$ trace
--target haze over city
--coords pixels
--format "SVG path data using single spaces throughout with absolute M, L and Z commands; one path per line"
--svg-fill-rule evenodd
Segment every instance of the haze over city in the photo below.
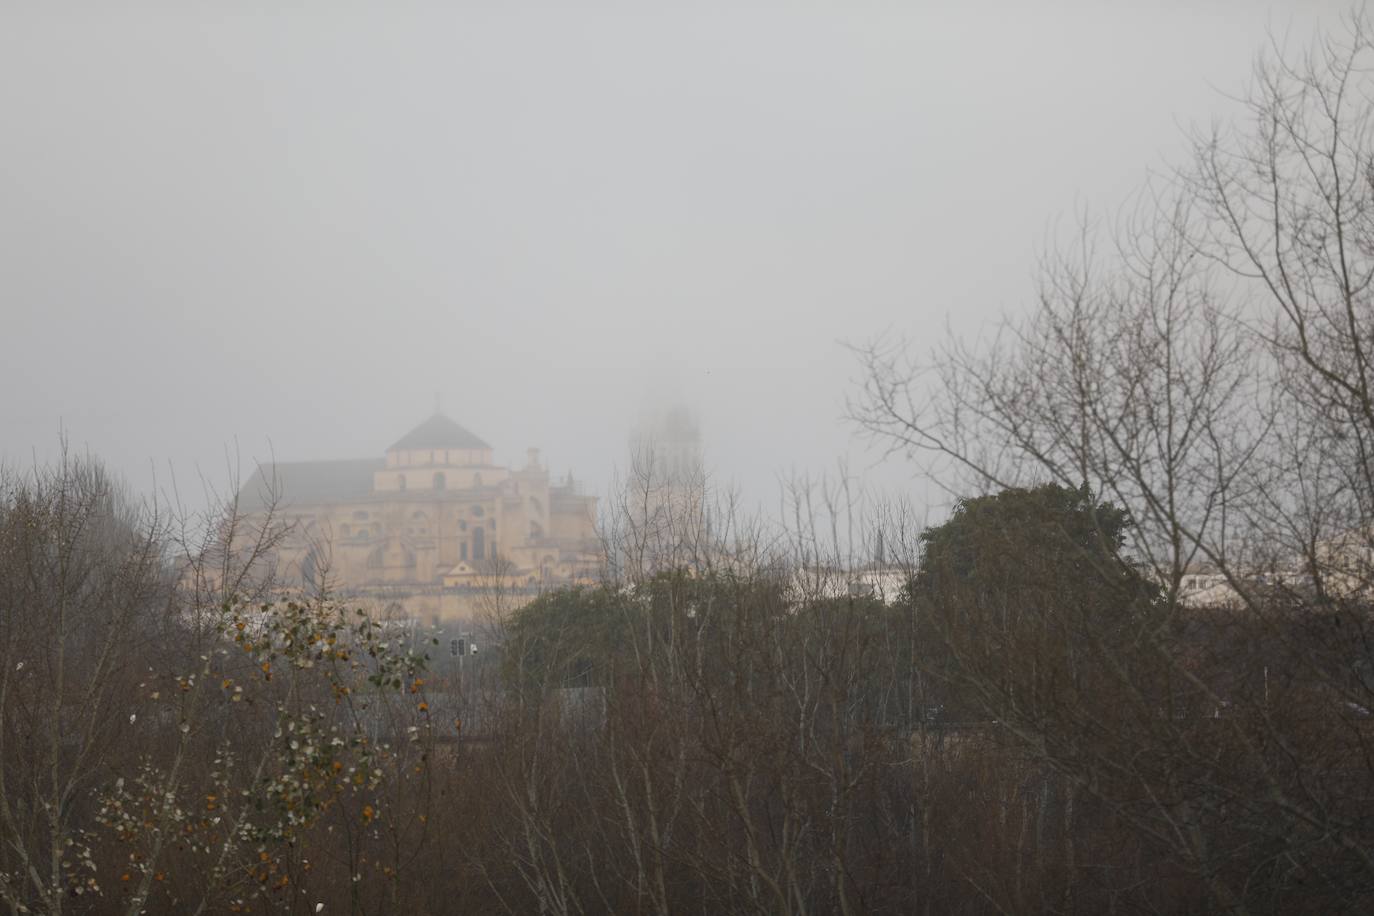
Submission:
M 227 484 L 226 455 L 238 457 L 246 478 L 255 461 L 371 457 L 441 404 L 510 461 L 537 444 L 553 467 L 604 493 L 641 412 L 681 402 L 697 411 L 712 475 L 771 512 L 780 474 L 833 472 L 837 458 L 884 490 L 926 495 L 910 468 L 860 444 L 842 414 L 857 367 L 843 345 L 893 331 L 925 347 L 948 325 L 970 333 L 1032 301 L 1038 249 L 1084 210 L 1110 220 L 1148 173 L 1178 159 L 1184 126 L 1230 116 L 1254 56 L 1271 34 L 1300 44 L 1345 9 L 1338 3 L 1217 2 L 1140 5 L 1075 3 L 774 5 L 460 4 L 61 7 L 6 3 L 0 33 L 0 260 L 8 353 L 0 368 L 0 459 L 20 466 L 54 454 L 60 430 L 146 492 L 153 485 Z
M 742 914 L 1331 916 L 1374 912 L 1374 13 L 1340 2 L 640 3 L 306 2 L 37 4 L 0 0 L 0 909 L 37 916 L 181 914 Z

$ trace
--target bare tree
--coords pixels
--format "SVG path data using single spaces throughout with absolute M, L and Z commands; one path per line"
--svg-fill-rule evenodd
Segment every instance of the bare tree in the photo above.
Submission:
M 1032 709 L 988 663 L 993 622 L 971 618 L 978 596 L 944 594 L 940 631 L 986 706 L 1036 751 L 1206 883 L 1215 905 L 1236 913 L 1274 905 L 1315 875 L 1328 908 L 1360 908 L 1374 890 L 1367 830 L 1370 771 L 1367 742 L 1370 599 L 1371 414 L 1369 396 L 1374 220 L 1368 25 L 1357 18 L 1344 35 L 1294 57 L 1277 48 L 1258 65 L 1243 125 L 1198 136 L 1195 162 L 1162 189 L 1149 189 L 1107 238 L 1087 224 L 1073 249 L 1045 257 L 1039 299 L 1029 317 L 1006 320 L 992 339 L 972 344 L 953 339 L 914 359 L 904 343 L 880 342 L 858 349 L 865 382 L 850 411 L 858 425 L 892 448 L 927 460 L 930 471 L 960 497 L 1047 482 L 1106 496 L 1128 511 L 1134 527 L 1124 556 L 1146 570 L 1163 591 L 1121 640 L 1107 613 L 1079 622 L 1103 679 Z M 1227 618 L 1190 608 L 1187 582 L 1198 572 L 1220 577 L 1244 614 Z M 1068 632 L 1045 644 L 1023 634 L 1005 648 L 1037 664 L 1063 653 Z M 1202 706 L 1223 718 L 1217 725 L 1199 725 Z M 1059 616 L 1073 600 L 1066 594 L 1049 602 Z
M 146 670 L 143 664 L 175 628 L 174 572 L 163 552 L 166 520 L 153 507 L 137 508 L 94 460 L 71 455 L 64 445 L 58 464 L 26 475 L 6 473 L 0 484 L 0 730 L 0 896 L 12 912 L 82 910 L 100 889 L 89 794 L 110 768 L 129 761 L 125 733 L 136 723 L 138 685 Z

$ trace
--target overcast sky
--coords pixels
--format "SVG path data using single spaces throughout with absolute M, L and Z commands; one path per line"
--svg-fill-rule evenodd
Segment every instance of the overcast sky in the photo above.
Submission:
M 87 9 L 0 1 L 0 458 L 20 465 L 53 453 L 60 428 L 144 488 L 154 467 L 225 480 L 225 454 L 282 460 L 373 456 L 432 411 L 434 401 L 513 461 L 538 444 L 552 467 L 604 488 L 640 410 L 682 400 L 698 411 L 715 475 L 769 504 L 779 472 L 825 469 L 847 453 L 856 472 L 874 464 L 841 416 L 856 368 L 842 345 L 890 329 L 929 341 L 948 323 L 966 332 L 1029 302 L 1037 246 L 1053 223 L 1079 207 L 1110 208 L 1182 148 L 1181 126 L 1223 115 L 1271 29 L 1305 42 L 1319 22 L 1334 27 L 1346 3 L 1298 2 L 719 3 L 99 4 Z M 879 486 L 921 488 L 897 462 L 870 470 Z

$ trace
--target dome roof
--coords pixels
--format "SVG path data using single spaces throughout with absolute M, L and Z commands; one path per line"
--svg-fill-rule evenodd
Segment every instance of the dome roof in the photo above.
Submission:
M 444 415 L 437 413 L 410 431 L 393 444 L 387 451 L 438 448 L 469 449 L 491 449 L 490 445 L 462 426 Z

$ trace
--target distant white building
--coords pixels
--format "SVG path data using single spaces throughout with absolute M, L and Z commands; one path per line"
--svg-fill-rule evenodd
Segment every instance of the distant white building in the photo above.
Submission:
M 625 481 L 616 520 L 619 537 L 618 552 L 624 573 L 633 579 L 666 568 L 697 567 L 711 552 L 707 506 L 707 480 L 699 423 L 689 408 L 678 406 L 642 417 L 631 437 L 629 475 Z
M 789 602 L 801 604 L 813 601 L 849 598 L 873 598 L 889 606 L 896 603 L 910 579 L 911 570 L 904 567 L 873 564 L 851 569 L 826 566 L 816 566 L 800 568 L 794 572 L 788 587 Z
M 1185 573 L 1180 580 L 1178 595 L 1179 604 L 1192 608 L 1239 608 L 1244 604 L 1241 597 L 1224 575 L 1212 572 L 1202 573 Z
M 1352 528 L 1335 536 L 1321 540 L 1316 544 L 1315 557 L 1322 579 L 1323 587 L 1328 594 L 1340 598 L 1369 597 L 1374 591 L 1374 528 Z

